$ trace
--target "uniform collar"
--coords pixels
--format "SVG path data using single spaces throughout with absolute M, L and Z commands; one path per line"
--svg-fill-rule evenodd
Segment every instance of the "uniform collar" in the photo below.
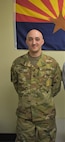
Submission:
M 30 67 L 34 67 L 34 65 L 32 65 L 29 59 L 29 54 L 28 56 L 29 53 L 30 52 L 26 53 L 24 58 L 25 58 L 23 65 L 26 66 Z M 36 65 L 36 67 L 40 67 L 44 65 L 45 65 L 44 59 L 44 55 L 43 52 L 40 56 L 40 57 Z

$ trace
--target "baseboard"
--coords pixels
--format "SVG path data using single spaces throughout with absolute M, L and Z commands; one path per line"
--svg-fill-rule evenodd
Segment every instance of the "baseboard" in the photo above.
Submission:
M 0 133 L 0 142 L 14 142 L 16 137 L 16 134 L 8 133 Z

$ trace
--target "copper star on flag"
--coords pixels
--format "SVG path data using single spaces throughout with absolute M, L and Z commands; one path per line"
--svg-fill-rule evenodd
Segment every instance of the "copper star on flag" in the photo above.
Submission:
M 51 20 L 51 23 L 52 21 L 55 25 L 53 32 L 55 32 L 59 30 L 60 29 L 65 30 L 65 20 L 62 15 L 62 12 L 60 12 L 59 17 L 55 19 Z

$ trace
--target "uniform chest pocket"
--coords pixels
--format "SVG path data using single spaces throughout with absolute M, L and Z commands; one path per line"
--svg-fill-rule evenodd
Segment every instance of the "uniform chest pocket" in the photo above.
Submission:
M 53 74 L 52 70 L 48 69 L 45 69 L 41 70 L 40 76 L 40 80 L 39 78 L 40 82 L 41 82 L 46 86 L 48 87 L 52 85 L 53 75 Z
M 18 82 L 19 84 L 22 83 L 20 84 L 24 83 L 23 84 L 27 82 L 29 79 L 30 81 L 30 69 L 29 68 L 26 68 L 22 69 L 22 70 L 18 72 Z

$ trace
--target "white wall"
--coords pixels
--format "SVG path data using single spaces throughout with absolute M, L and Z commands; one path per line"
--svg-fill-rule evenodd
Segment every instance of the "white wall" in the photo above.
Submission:
M 0 133 L 15 133 L 16 125 L 16 110 L 18 101 L 18 97 L 14 89 L 13 85 L 10 80 L 10 69 L 13 61 L 16 57 L 21 55 L 27 52 L 26 50 L 16 50 L 14 43 L 14 15 L 13 13 L 14 9 L 14 5 L 13 4 L 14 0 L 0 0 Z M 62 131 L 61 136 L 63 139 L 63 131 L 65 131 L 65 92 L 62 84 L 61 90 L 59 94 L 55 97 L 56 113 L 57 113 L 56 116 L 58 128 L 58 133 L 60 128 L 60 131 Z M 63 63 L 65 62 L 65 51 L 43 51 L 44 53 L 49 55 L 55 58 L 58 62 L 62 70 Z M 62 121 L 62 125 L 59 129 L 59 120 Z M 64 125 L 64 129 L 63 127 Z

